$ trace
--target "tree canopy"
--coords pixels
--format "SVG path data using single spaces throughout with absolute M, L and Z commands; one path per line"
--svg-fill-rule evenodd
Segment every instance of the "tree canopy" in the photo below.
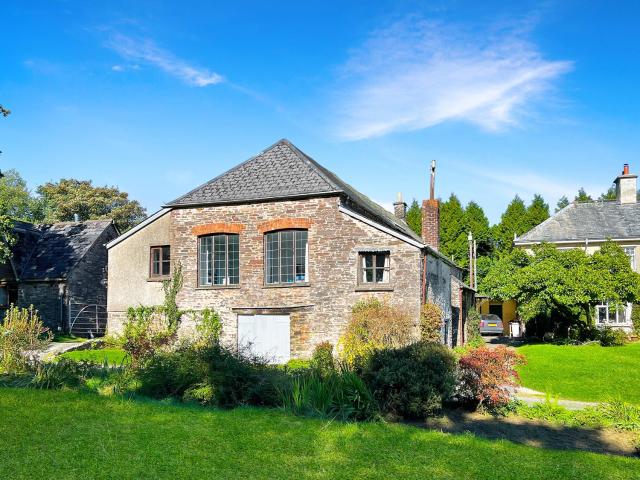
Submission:
M 0 215 L 4 215 L 16 220 L 22 220 L 32 222 L 43 221 L 43 206 L 41 201 L 33 196 L 29 190 L 25 181 L 16 170 L 11 169 L 3 172 L 3 176 L 0 180 Z
M 566 196 L 563 196 L 558 200 L 555 211 L 556 213 L 562 209 L 568 206 L 570 202 Z
M 422 215 L 421 208 L 418 202 L 414 199 L 410 206 L 407 210 L 406 217 L 406 222 L 411 229 L 418 235 L 422 235 Z
M 592 197 L 588 194 L 587 193 L 584 188 L 580 188 L 577 194 L 574 199 L 577 202 L 586 202 L 593 201 Z
M 127 193 L 121 191 L 115 187 L 99 187 L 93 186 L 91 181 L 87 181 L 72 179 L 63 179 L 54 183 L 50 182 L 40 186 L 37 190 L 44 204 L 45 222 L 72 221 L 76 213 L 81 220 L 96 219 L 113 219 L 115 225 L 122 232 L 127 230 L 144 219 L 146 215 L 145 209 L 136 201 L 129 200 Z

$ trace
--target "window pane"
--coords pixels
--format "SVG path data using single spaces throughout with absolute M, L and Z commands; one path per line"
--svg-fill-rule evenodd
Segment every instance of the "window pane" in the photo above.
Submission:
M 278 232 L 266 234 L 266 281 L 268 284 L 277 283 L 279 280 L 279 265 Z
M 213 285 L 224 285 L 226 276 L 226 235 L 215 235 L 213 238 Z
M 363 279 L 364 283 L 371 283 L 375 280 L 374 279 L 373 269 L 364 269 L 363 272 Z
M 164 246 L 161 248 L 162 256 L 162 260 L 166 262 L 170 261 L 170 247 L 168 246 Z
M 280 283 L 290 283 L 294 282 L 294 231 L 282 231 L 280 234 Z
M 308 243 L 308 236 L 306 231 L 297 231 L 295 236 L 296 238 L 296 261 L 295 282 L 302 282 L 307 281 L 307 275 Z
M 200 245 L 199 252 L 199 269 L 200 275 L 199 284 L 205 286 L 212 284 L 212 272 L 211 267 L 212 245 L 212 237 L 201 237 L 199 240 Z
M 234 285 L 239 283 L 239 235 L 228 235 L 228 284 Z

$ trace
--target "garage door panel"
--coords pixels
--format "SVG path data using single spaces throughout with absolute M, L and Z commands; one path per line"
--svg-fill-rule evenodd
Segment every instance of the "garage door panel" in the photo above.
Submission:
M 247 348 L 254 354 L 266 358 L 274 363 L 286 363 L 290 358 L 290 317 L 287 315 L 238 315 L 238 344 L 240 348 Z

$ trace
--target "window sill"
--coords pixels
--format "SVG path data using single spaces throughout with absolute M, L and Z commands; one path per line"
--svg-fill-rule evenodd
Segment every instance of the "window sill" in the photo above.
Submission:
M 362 284 L 356 286 L 355 291 L 358 292 L 364 292 L 387 291 L 393 291 L 394 289 L 393 285 L 386 284 L 378 284 L 366 285 Z
M 240 289 L 242 285 L 238 284 L 236 285 L 222 285 L 202 286 L 198 286 L 197 285 L 196 290 L 215 290 L 236 289 Z
M 159 276 L 157 277 L 151 277 L 147 278 L 147 282 L 163 282 L 171 279 L 171 276 Z
M 263 284 L 262 288 L 288 288 L 305 287 L 309 287 L 311 283 L 307 282 L 297 282 L 299 283 L 279 284 Z

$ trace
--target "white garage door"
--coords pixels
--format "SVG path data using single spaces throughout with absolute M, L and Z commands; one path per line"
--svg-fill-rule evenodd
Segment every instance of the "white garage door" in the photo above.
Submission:
M 238 346 L 241 348 L 249 348 L 252 353 L 268 359 L 272 363 L 284 364 L 290 360 L 290 319 L 289 315 L 238 315 Z

